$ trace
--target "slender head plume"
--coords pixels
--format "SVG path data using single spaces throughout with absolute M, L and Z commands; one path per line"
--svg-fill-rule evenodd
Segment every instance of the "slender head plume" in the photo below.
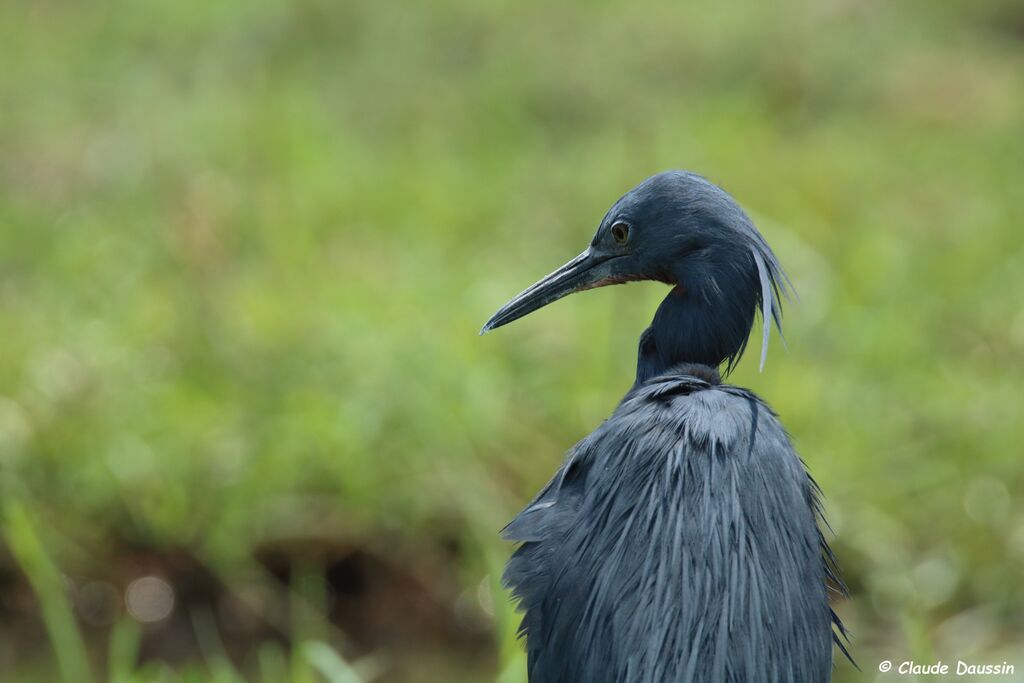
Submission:
M 660 306 L 641 346 L 641 366 L 638 370 L 637 382 L 681 363 L 697 363 L 713 367 L 725 364 L 726 373 L 733 368 L 745 349 L 757 309 L 763 317 L 761 368 L 765 361 L 770 328 L 773 321 L 781 334 L 781 296 L 791 291 L 788 279 L 765 240 L 732 197 L 702 177 L 685 171 L 667 171 L 651 177 L 624 195 L 607 211 L 588 249 L 508 302 L 484 326 L 480 333 L 505 325 L 569 294 L 598 287 L 638 280 L 661 281 L 673 287 Z

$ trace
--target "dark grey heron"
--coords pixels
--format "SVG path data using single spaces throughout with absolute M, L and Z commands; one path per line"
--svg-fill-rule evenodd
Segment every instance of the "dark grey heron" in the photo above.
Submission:
M 635 383 L 609 419 L 570 450 L 557 474 L 503 532 L 504 538 L 521 543 L 506 567 L 505 582 L 521 602 L 530 683 L 771 682 L 814 683 L 831 679 L 834 642 L 844 652 L 845 629 L 829 604 L 829 589 L 845 591 L 821 528 L 820 493 L 771 408 L 751 391 L 722 383 L 719 368 L 728 374 L 744 351 L 758 308 L 763 319 L 762 369 L 772 321 L 781 332 L 780 296 L 789 293 L 789 282 L 769 246 L 742 209 L 724 190 L 693 173 L 672 170 L 649 178 L 618 200 L 606 214 L 587 250 L 511 300 L 487 322 L 481 333 L 506 324 L 573 292 L 637 280 L 656 280 L 672 286 L 640 340 Z

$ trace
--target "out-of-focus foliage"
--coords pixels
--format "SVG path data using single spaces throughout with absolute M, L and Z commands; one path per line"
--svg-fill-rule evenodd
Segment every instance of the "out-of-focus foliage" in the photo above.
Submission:
M 867 673 L 882 659 L 1024 660 L 1024 598 L 1019 567 L 1024 558 L 1024 298 L 1024 10 L 1019 3 L 851 2 L 715 3 L 329 2 L 42 2 L 0 3 L 0 497 L 18 505 L 4 528 L 61 566 L 73 598 L 96 576 L 118 591 L 148 569 L 136 557 L 190 557 L 242 595 L 275 591 L 253 558 L 262 547 L 291 543 L 351 545 L 413 572 L 429 595 L 460 596 L 449 609 L 493 634 L 493 646 L 448 646 L 400 681 L 523 680 L 512 617 L 492 588 L 506 552 L 495 531 L 553 472 L 562 452 L 610 412 L 631 380 L 636 340 L 664 291 L 659 285 L 636 285 L 577 296 L 481 339 L 475 330 L 504 300 L 582 248 L 608 205 L 640 179 L 663 168 L 688 167 L 722 184 L 750 210 L 802 295 L 786 312 L 787 352 L 776 341 L 764 375 L 749 357 L 732 377 L 775 405 L 828 498 L 838 554 L 854 596 L 838 608 L 854 632 L 853 651 Z M 0 611 L 27 633 L 42 634 L 37 605 L 18 552 L 0 551 Z M 12 636 L 0 646 L 3 679 L 51 680 L 61 645 L 26 647 Z M 179 662 L 182 680 L 233 680 L 223 654 Z M 339 630 L 314 617 L 307 643 L 326 641 L 345 654 L 359 627 Z M 382 672 L 405 652 L 427 657 L 415 641 L 372 647 Z M 100 672 L 109 622 L 81 627 Z M 282 672 L 304 657 L 263 645 Z M 307 611 L 319 611 L 315 551 Z M 309 661 L 332 661 L 334 650 L 316 645 Z M 841 662 L 838 681 L 863 679 Z

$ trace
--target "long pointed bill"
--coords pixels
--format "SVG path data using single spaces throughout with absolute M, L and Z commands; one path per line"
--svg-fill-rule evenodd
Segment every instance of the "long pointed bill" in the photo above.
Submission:
M 515 297 L 496 312 L 480 331 L 480 335 L 518 319 L 569 294 L 621 281 L 611 272 L 611 263 L 618 258 L 596 253 L 588 249 L 555 271 L 545 277 Z

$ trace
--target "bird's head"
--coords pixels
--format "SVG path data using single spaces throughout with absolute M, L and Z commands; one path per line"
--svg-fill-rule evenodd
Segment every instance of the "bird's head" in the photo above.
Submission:
M 646 180 L 619 199 L 604 216 L 587 250 L 510 300 L 484 326 L 480 333 L 505 325 L 571 293 L 638 280 L 662 281 L 674 287 L 655 319 L 656 342 L 659 349 L 675 345 L 675 338 L 686 338 L 688 348 L 679 352 L 693 357 L 680 359 L 715 366 L 723 362 L 734 363 L 744 349 L 757 307 L 765 317 L 765 350 L 771 319 L 780 324 L 778 298 L 788 281 L 766 242 L 737 203 L 725 191 L 700 176 L 684 171 L 665 171 Z M 659 330 L 658 315 L 664 320 Z M 688 330 L 673 330 L 684 325 Z

